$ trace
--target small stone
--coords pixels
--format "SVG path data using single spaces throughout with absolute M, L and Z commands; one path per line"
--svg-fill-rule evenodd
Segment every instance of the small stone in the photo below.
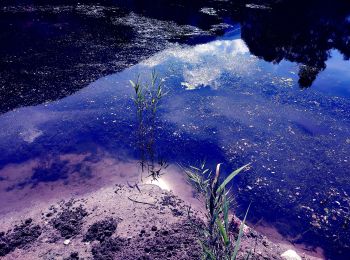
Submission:
M 65 239 L 67 240 L 64 240 L 63 244 L 65 245 L 69 245 L 70 243 L 70 239 Z
M 281 257 L 286 260 L 302 260 L 302 259 L 294 250 L 290 249 L 281 254 Z

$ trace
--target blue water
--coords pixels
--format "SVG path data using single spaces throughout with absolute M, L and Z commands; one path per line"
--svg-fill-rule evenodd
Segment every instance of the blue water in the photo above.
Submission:
M 36 106 L 20 108 L 0 116 L 0 167 L 3 168 L 11 163 L 20 164 L 32 158 L 44 158 L 51 154 L 94 153 L 101 148 L 113 155 L 125 158 L 137 158 L 136 135 L 137 123 L 132 99 L 133 93 L 129 80 L 141 75 L 141 80 L 148 81 L 153 69 L 162 77 L 168 94 L 162 99 L 160 109 L 157 114 L 156 149 L 168 163 L 186 165 L 195 164 L 204 159 L 212 166 L 220 162 L 224 163 L 224 173 L 247 163 L 252 163 L 251 169 L 237 178 L 234 189 L 240 206 L 238 212 L 244 210 L 251 201 L 250 222 L 256 222 L 262 219 L 275 225 L 281 233 L 293 236 L 304 235 L 300 241 L 324 247 L 340 246 L 344 249 L 350 245 L 349 225 L 350 215 L 350 65 L 337 50 L 332 50 L 325 70 L 320 73 L 310 88 L 300 89 L 298 83 L 299 64 L 284 60 L 277 64 L 266 62 L 252 55 L 244 41 L 240 37 L 240 29 L 235 30 L 212 42 L 191 47 L 175 46 L 159 53 L 122 72 L 99 79 L 75 94 L 58 101 Z M 52 182 L 60 179 L 60 169 L 57 165 L 57 172 L 50 178 L 33 177 L 11 185 L 1 192 L 12 191 L 37 182 Z

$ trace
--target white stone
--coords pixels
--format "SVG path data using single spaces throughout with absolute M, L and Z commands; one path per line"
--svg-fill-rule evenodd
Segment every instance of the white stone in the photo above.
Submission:
M 297 252 L 291 249 L 288 250 L 281 254 L 281 256 L 283 259 L 290 260 L 302 260 L 302 258 L 296 253 Z
M 70 243 L 70 239 L 65 239 L 67 240 L 64 240 L 63 244 L 65 245 L 69 245 Z

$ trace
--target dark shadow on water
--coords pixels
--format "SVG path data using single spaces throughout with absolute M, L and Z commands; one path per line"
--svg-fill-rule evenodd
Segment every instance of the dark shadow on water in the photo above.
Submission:
M 40 104 L 44 102 L 60 99 L 70 95 L 101 77 L 120 71 L 135 64 L 170 45 L 170 42 L 177 42 L 194 44 L 211 40 L 224 31 L 219 29 L 212 30 L 212 25 L 219 23 L 221 19 L 217 17 L 212 17 L 199 12 L 198 4 L 182 6 L 180 2 L 170 6 L 160 1 L 103 1 L 96 3 L 96 1 L 49 1 L 24 1 L 10 1 L 0 3 L 0 68 L 0 114 L 18 107 Z M 164 20 L 170 22 L 162 22 L 148 17 Z M 189 25 L 198 27 L 187 27 Z M 190 6 L 195 8 L 186 8 Z
M 64 185 L 69 185 L 69 177 L 74 173 L 78 174 L 80 180 L 88 179 L 92 177 L 92 173 L 91 169 L 88 164 L 83 163 L 86 161 L 91 161 L 90 158 L 85 158 L 83 162 L 73 163 L 70 163 L 69 160 L 60 159 L 59 155 L 55 155 L 53 151 L 53 153 L 41 158 L 39 164 L 32 169 L 32 175 L 28 178 L 6 188 L 6 191 L 12 191 L 16 189 L 22 189 L 27 186 L 34 188 L 41 183 L 54 183 L 58 181 L 63 181 Z
M 31 177 L 31 181 L 35 184 L 39 182 L 54 182 L 60 179 L 67 179 L 69 173 L 68 160 L 58 160 L 60 159 L 55 160 L 45 159 L 47 160 L 42 160 L 38 167 L 35 168 Z
M 299 85 L 303 88 L 311 86 L 319 73 L 326 68 L 326 62 L 330 57 L 330 51 L 333 49 L 339 50 L 345 60 L 349 60 L 350 54 L 350 23 L 349 19 L 350 11 L 350 1 L 283 1 L 279 4 L 273 5 L 271 10 L 252 9 L 242 8 L 238 14 L 241 24 L 242 39 L 247 43 L 251 53 L 269 62 L 278 63 L 285 59 L 299 64 Z

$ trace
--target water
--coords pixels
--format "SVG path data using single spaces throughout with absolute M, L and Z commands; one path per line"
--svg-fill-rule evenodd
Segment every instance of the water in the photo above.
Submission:
M 223 29 L 211 27 L 218 23 L 217 19 L 204 19 L 206 27 L 202 29 L 194 25 L 159 20 L 136 13 L 140 8 L 123 6 L 124 2 L 117 5 L 110 3 L 99 4 L 92 1 L 86 1 L 79 3 L 72 1 L 55 1 L 49 5 L 43 1 L 24 1 L 12 2 L 7 4 L 3 0 L 0 4 L 0 39 L 1 43 L 0 54 L 0 66 L 4 69 L 0 70 L 0 112 L 3 113 L 18 107 L 38 104 L 59 99 L 69 95 L 75 92 L 101 77 L 113 73 L 118 72 L 163 49 L 170 46 L 172 42 L 197 42 L 211 39 Z
M 23 198 L 35 193 L 37 188 L 48 187 L 55 189 L 55 184 L 70 186 L 86 185 L 92 187 L 97 186 L 96 179 L 109 176 L 115 167 L 138 160 L 136 111 L 132 101 L 133 91 L 128 81 L 140 75 L 142 80 L 148 81 L 153 69 L 162 77 L 168 94 L 162 99 L 156 120 L 156 152 L 171 165 L 180 164 L 184 165 L 195 164 L 205 159 L 210 167 L 219 162 L 224 163 L 224 173 L 250 162 L 253 167 L 235 180 L 234 191 L 237 196 L 238 212 L 243 212 L 251 201 L 250 222 L 255 223 L 262 221 L 270 223 L 283 234 L 294 238 L 296 242 L 305 242 L 312 246 L 321 246 L 329 257 L 335 259 L 345 259 L 349 256 L 350 186 L 349 174 L 350 150 L 350 62 L 345 59 L 349 57 L 349 22 L 345 11 L 337 12 L 332 9 L 320 20 L 307 16 L 308 11 L 300 12 L 300 21 L 294 26 L 287 23 L 288 17 L 254 8 L 241 13 L 241 23 L 233 23 L 224 35 L 206 43 L 189 46 L 174 44 L 122 72 L 102 77 L 74 94 L 54 102 L 48 102 L 37 106 L 17 108 L 0 116 L 1 131 L 0 136 L 0 192 L 6 198 Z M 12 205 L 3 199 L 0 203 L 3 212 L 11 209 Z M 263 25 L 277 17 L 281 23 L 273 23 L 271 27 Z M 314 12 L 318 15 L 326 7 L 322 6 Z M 118 173 L 126 171 L 131 167 L 123 167 Z M 327 26 L 318 31 L 320 24 Z M 267 27 L 272 32 L 266 33 Z

